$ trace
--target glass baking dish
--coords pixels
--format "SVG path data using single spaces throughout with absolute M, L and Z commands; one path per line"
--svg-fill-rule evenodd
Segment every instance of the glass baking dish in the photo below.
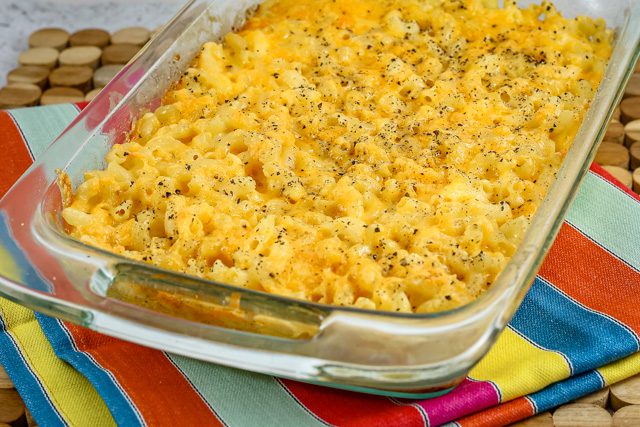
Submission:
M 587 15 L 604 18 L 616 34 L 614 51 L 603 80 L 554 184 L 540 207 L 519 249 L 491 288 L 476 301 L 460 308 L 435 314 L 402 314 L 320 305 L 206 281 L 132 261 L 83 244 L 65 235 L 59 214 L 67 191 L 82 182 L 83 171 L 102 168 L 104 155 L 112 145 L 122 141 L 141 112 L 155 108 L 171 83 L 184 71 L 203 42 L 218 38 L 233 28 L 258 1 L 254 0 L 191 0 L 73 122 L 0 201 L 0 227 L 6 228 L 13 241 L 0 241 L 0 251 L 10 259 L 0 264 L 0 295 L 44 313 L 82 325 L 102 333 L 171 352 L 239 368 L 331 386 L 404 397 L 428 397 L 446 392 L 461 380 L 493 344 L 526 293 L 585 174 L 639 52 L 640 32 L 640 4 L 633 0 L 558 0 L 554 3 L 565 16 Z

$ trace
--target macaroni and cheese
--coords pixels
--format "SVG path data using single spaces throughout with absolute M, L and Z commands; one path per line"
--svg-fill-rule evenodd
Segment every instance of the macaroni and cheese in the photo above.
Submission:
M 139 261 L 236 286 L 329 304 L 403 312 L 432 312 L 453 308 L 472 301 L 490 287 L 516 249 L 565 156 L 602 77 L 610 52 L 611 35 L 602 20 L 563 18 L 549 2 L 521 9 L 511 1 L 501 8 L 496 0 L 282 0 L 265 2 L 238 32 L 228 34 L 221 42 L 206 42 L 191 66 L 165 96 L 161 107 L 140 117 L 126 142 L 113 146 L 106 158 L 106 169 L 89 171 L 62 213 L 71 234 L 82 241 Z

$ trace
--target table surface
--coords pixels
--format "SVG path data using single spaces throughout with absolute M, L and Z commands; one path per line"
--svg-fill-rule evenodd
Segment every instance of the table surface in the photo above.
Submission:
M 33 31 L 46 27 L 61 27 L 71 32 L 89 27 L 102 28 L 110 32 L 129 26 L 143 26 L 153 30 L 164 23 L 176 13 L 187 0 L 26 0 L 2 0 L 3 6 L 0 16 L 0 87 L 6 83 L 6 74 L 16 66 L 19 53 L 28 48 L 27 38 Z

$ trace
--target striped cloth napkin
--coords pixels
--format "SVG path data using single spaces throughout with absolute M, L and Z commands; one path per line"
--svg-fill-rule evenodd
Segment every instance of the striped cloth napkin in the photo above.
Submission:
M 39 425 L 134 425 L 321 426 L 432 426 L 450 423 L 460 426 L 505 425 L 547 410 L 640 372 L 640 246 L 640 205 L 637 198 L 595 165 L 584 181 L 560 233 L 524 302 L 489 354 L 473 370 L 468 378 L 449 394 L 429 400 L 408 401 L 337 390 L 241 371 L 166 353 L 104 336 L 78 326 L 41 315 L 8 301 L 0 299 L 0 359 Z M 0 169 L 0 195 L 26 169 L 31 162 L 80 111 L 74 104 L 0 112 L 0 151 L 3 165 Z M 11 240 L 11 230 L 0 229 L 0 238 L 10 252 L 23 253 Z M 9 259 L 0 252 L 0 264 Z

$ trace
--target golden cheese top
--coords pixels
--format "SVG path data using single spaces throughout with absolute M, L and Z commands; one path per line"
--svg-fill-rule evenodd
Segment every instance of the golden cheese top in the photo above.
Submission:
M 88 172 L 62 215 L 76 239 L 134 259 L 216 281 L 322 303 L 404 312 L 433 312 L 467 304 L 489 287 L 513 254 L 556 173 L 602 77 L 610 52 L 611 35 L 602 20 L 563 18 L 549 2 L 520 9 L 513 3 L 499 9 L 495 0 L 282 0 L 265 2 L 239 32 L 228 34 L 222 42 L 205 43 L 193 64 L 165 96 L 161 107 L 140 117 L 127 143 L 114 146 L 106 157 L 106 170 Z

